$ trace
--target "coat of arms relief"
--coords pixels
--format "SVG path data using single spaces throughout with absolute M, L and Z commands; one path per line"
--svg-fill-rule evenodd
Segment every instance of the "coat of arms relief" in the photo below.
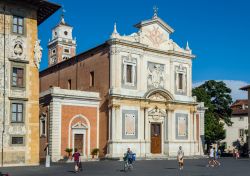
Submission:
M 10 52 L 10 57 L 14 59 L 26 60 L 27 59 L 26 54 L 26 42 L 24 38 L 19 36 L 16 37 L 11 40 L 11 46 L 10 46 L 11 48 L 9 52 Z
M 148 62 L 148 74 L 147 72 L 148 76 L 147 81 L 148 89 L 159 88 L 164 88 L 164 83 L 166 79 L 165 78 L 164 66 L 163 64 L 159 64 L 150 62 Z
M 147 30 L 147 33 L 145 35 L 148 40 L 154 45 L 152 46 L 158 47 L 163 43 L 168 41 L 167 37 L 164 34 L 159 28 L 159 26 L 155 27 L 157 26 L 152 26 L 154 27 L 150 30 Z

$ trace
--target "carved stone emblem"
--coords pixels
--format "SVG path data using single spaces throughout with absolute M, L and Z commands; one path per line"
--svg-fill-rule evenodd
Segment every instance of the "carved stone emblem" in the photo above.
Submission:
M 148 70 L 148 85 L 149 87 L 158 88 L 163 88 L 164 86 L 164 82 L 165 78 L 164 73 L 164 66 L 160 64 L 153 64 L 153 67 L 152 65 L 150 69 L 150 65 L 149 63 Z
M 23 49 L 22 44 L 18 42 L 19 43 L 16 43 L 14 47 L 14 51 L 15 55 L 20 56 L 23 54 Z
M 164 97 L 159 93 L 156 93 L 152 95 L 149 97 L 149 99 L 159 101 L 166 101 L 166 98 Z
M 166 115 L 166 113 L 159 109 L 157 108 L 159 107 L 155 107 L 155 109 L 152 109 L 152 110 L 148 112 L 148 116 L 149 116 L 153 119 L 151 120 L 158 121 L 162 121 L 163 119 Z
M 42 56 L 42 50 L 43 50 L 41 46 L 40 45 L 40 40 L 37 40 L 35 44 L 34 51 L 34 62 L 38 69 L 39 69 Z
M 13 49 L 11 51 L 11 57 L 17 59 L 25 59 L 26 55 L 25 57 L 25 43 L 23 39 L 19 36 L 15 38 L 12 41 L 12 47 Z
M 153 45 L 157 47 L 161 45 L 163 43 L 167 41 L 166 37 L 164 36 L 163 31 L 162 33 L 159 29 L 159 27 L 153 26 L 153 29 L 147 32 L 146 37 L 151 41 Z

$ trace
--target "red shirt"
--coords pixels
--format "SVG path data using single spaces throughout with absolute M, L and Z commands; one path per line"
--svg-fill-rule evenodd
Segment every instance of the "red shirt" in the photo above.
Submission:
M 73 155 L 74 159 L 74 161 L 79 161 L 80 156 L 81 156 L 79 152 L 75 152 Z

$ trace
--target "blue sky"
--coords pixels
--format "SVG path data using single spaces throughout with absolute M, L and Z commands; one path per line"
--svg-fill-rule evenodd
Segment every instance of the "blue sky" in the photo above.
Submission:
M 250 83 L 250 10 L 250 1 L 246 0 L 176 0 L 112 0 L 105 1 L 103 0 L 70 0 L 50 0 L 56 3 L 63 5 L 66 11 L 65 16 L 65 21 L 74 27 L 73 34 L 77 39 L 77 53 L 78 53 L 100 44 L 107 40 L 112 32 L 114 22 L 117 22 L 117 29 L 120 34 L 129 34 L 138 30 L 132 26 L 142 20 L 151 18 L 153 14 L 152 6 L 156 5 L 159 9 L 158 15 L 176 31 L 170 37 L 181 46 L 185 46 L 187 40 L 189 41 L 189 45 L 193 52 L 197 57 L 193 62 L 193 82 L 198 82 L 206 80 L 239 80 L 246 83 Z M 41 66 L 41 70 L 47 68 L 47 43 L 51 35 L 51 29 L 59 22 L 61 11 L 59 11 L 39 26 L 39 36 L 43 49 L 43 56 Z

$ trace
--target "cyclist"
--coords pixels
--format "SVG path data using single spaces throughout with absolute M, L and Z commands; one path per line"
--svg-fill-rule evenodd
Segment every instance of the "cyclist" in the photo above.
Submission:
M 132 169 L 133 167 L 132 163 L 133 165 L 133 160 L 135 160 L 135 157 L 133 153 L 130 149 L 131 148 L 128 148 L 126 153 L 124 153 L 123 161 L 124 160 L 125 161 L 124 166 L 124 171 L 126 171 L 128 169 Z
M 130 148 L 127 149 L 127 153 L 128 163 L 131 164 L 132 164 L 133 160 L 133 153 L 130 149 Z

